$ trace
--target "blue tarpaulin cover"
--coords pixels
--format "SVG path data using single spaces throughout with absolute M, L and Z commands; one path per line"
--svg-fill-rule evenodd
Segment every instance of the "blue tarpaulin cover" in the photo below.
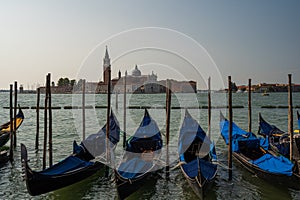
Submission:
M 162 141 L 161 134 L 156 122 L 151 117 L 145 108 L 145 113 L 140 125 L 133 136 L 126 141 L 126 152 L 124 156 L 124 160 L 120 164 L 117 170 L 120 175 L 124 178 L 132 179 L 146 172 L 151 169 L 155 165 L 152 158 L 159 157 L 163 143 Z M 150 155 L 148 160 L 143 160 L 143 153 Z
M 185 117 L 182 125 L 180 130 L 178 144 L 178 154 L 180 155 L 184 153 L 192 143 L 195 139 L 197 137 L 204 143 L 205 143 L 210 146 L 211 142 L 204 131 L 196 120 L 192 118 L 190 114 L 186 111 Z
M 161 134 L 156 122 L 152 119 L 147 110 L 145 110 L 145 113 L 143 119 L 140 124 L 140 125 L 133 136 L 127 140 L 126 151 L 137 153 L 143 153 L 144 150 L 149 150 L 156 151 L 161 149 L 162 147 L 162 143 Z
M 132 179 L 141 174 L 144 173 L 151 168 L 152 164 L 151 162 L 147 162 L 140 158 L 136 157 L 135 157 L 126 162 L 120 164 L 118 171 L 120 175 L 129 179 Z M 136 173 L 137 172 L 139 173 Z
M 41 174 L 46 175 L 58 175 L 62 174 L 78 169 L 89 166 L 95 164 L 91 162 L 84 161 L 74 156 L 69 156 L 60 162 L 56 164 L 49 168 L 48 168 L 41 172 Z
M 74 145 L 73 149 L 73 153 L 80 154 L 86 152 L 84 151 L 88 151 L 91 155 L 95 157 L 103 155 L 107 154 L 106 153 L 106 125 L 104 125 L 100 130 L 98 133 L 93 134 L 89 135 L 86 139 L 81 142 L 80 146 L 76 145 Z M 110 121 L 110 134 L 109 136 L 110 146 L 111 150 L 119 141 L 120 137 L 120 130 L 119 123 L 115 116 L 113 112 L 111 110 Z
M 262 169 L 266 170 L 266 171 L 278 174 L 285 174 L 289 176 L 292 176 L 292 172 L 293 164 L 286 158 L 282 156 L 280 156 L 276 157 L 272 155 L 267 153 L 268 154 L 264 154 L 263 156 L 256 160 L 250 161 L 253 164 L 257 166 Z
M 245 141 L 249 140 L 249 146 L 250 144 L 251 143 L 256 142 L 258 141 L 261 146 L 265 149 L 268 149 L 269 144 L 267 139 L 263 138 L 257 138 L 252 132 L 248 132 L 244 130 L 239 127 L 233 122 L 232 123 L 232 130 L 233 128 L 232 135 L 232 151 L 237 152 L 239 151 L 239 148 L 238 141 L 242 140 Z M 229 130 L 229 121 L 225 119 L 220 121 L 220 126 L 221 134 L 227 145 L 229 144 L 229 134 L 228 136 Z
M 217 165 L 207 161 L 203 159 L 200 159 L 200 170 L 202 175 L 205 179 L 210 180 L 214 178 L 217 168 Z
M 211 163 L 203 159 L 198 158 L 186 164 L 183 164 L 182 167 L 185 172 L 190 178 L 194 178 L 197 177 L 199 170 L 201 174 L 205 179 L 209 180 L 213 179 L 217 169 L 217 165 Z M 199 163 L 200 165 L 200 171 L 199 168 Z
M 298 125 L 298 129 L 300 129 L 300 115 L 298 111 L 297 112 Z
M 286 135 L 285 132 L 281 130 L 274 125 L 272 125 L 267 122 L 262 118 L 261 113 L 259 116 L 259 133 L 263 135 L 266 135 L 267 140 L 269 138 L 267 137 L 272 137 L 273 134 L 279 134 L 279 140 L 281 139 L 280 136 L 281 134 L 283 138 L 284 137 L 287 137 L 287 133 Z M 279 141 L 275 143 L 272 144 L 278 149 L 278 151 L 281 155 L 288 156 L 290 151 L 289 144 L 290 143 L 280 143 Z
M 186 164 L 183 164 L 182 167 L 184 171 L 190 178 L 194 178 L 197 177 L 198 173 L 199 166 L 198 163 L 198 159 L 194 159 L 194 160 Z
M 182 164 L 182 168 L 187 175 L 191 178 L 195 178 L 198 174 L 200 172 L 202 176 L 206 179 L 211 180 L 215 174 L 217 169 L 217 165 L 213 164 L 209 161 L 204 159 L 211 159 L 216 160 L 217 158 L 214 143 L 210 141 L 206 134 L 197 121 L 189 114 L 186 109 L 185 117 L 179 134 L 178 149 L 179 158 L 181 162 L 186 162 L 184 155 L 185 151 L 187 151 L 192 144 L 194 140 L 198 139 L 202 142 L 201 149 L 197 149 L 204 155 L 202 156 L 210 155 L 210 158 L 203 158 L 197 157 L 187 163 Z
M 268 153 L 267 153 L 257 159 L 249 161 L 251 163 L 255 165 L 261 169 L 266 171 L 278 174 L 282 174 L 286 175 L 291 176 L 293 171 L 292 172 L 293 165 L 288 159 L 282 156 L 274 156 Z M 233 151 L 239 152 L 239 141 L 243 141 L 243 145 L 247 145 L 247 147 L 252 148 L 258 148 L 260 147 L 260 143 L 256 136 L 252 133 L 247 132 L 238 127 L 235 123 L 232 123 L 233 127 Z M 229 121 L 223 117 L 221 117 L 220 125 L 221 133 L 221 134 L 226 142 L 227 145 L 228 143 L 228 131 Z
M 214 142 L 213 141 L 210 145 L 210 156 L 212 160 L 213 161 L 217 161 L 217 157 L 216 150 Z
M 269 136 L 273 134 L 283 134 L 285 133 L 274 125 L 272 125 L 267 122 L 262 118 L 261 114 L 260 113 L 259 118 L 260 134 L 263 134 Z

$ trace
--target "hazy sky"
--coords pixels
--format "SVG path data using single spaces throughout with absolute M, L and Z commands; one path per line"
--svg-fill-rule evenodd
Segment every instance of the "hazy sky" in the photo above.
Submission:
M 48 72 L 52 72 L 52 80 L 56 82 L 61 77 L 77 78 L 79 69 L 99 44 L 108 45 L 111 58 L 117 58 L 124 47 L 129 44 L 125 41 L 102 43 L 107 39 L 121 32 L 137 28 L 148 27 L 158 27 L 175 30 L 188 36 L 204 47 L 216 65 L 220 72 L 225 84 L 227 76 L 231 75 L 233 80 L 239 84 L 246 84 L 248 78 L 252 78 L 253 83 L 266 82 L 287 82 L 287 73 L 293 73 L 293 82 L 299 83 L 300 71 L 300 1 L 285 0 L 260 1 L 262 0 L 192 1 L 159 0 L 153 1 L 134 0 L 120 1 L 90 1 L 68 0 L 46 1 L 2 1 L 0 3 L 0 66 L 1 70 L 0 89 L 5 89 L 16 80 L 27 89 L 39 84 L 43 85 Z M 153 68 L 159 79 L 169 78 L 163 69 L 160 75 L 159 66 L 166 65 L 149 59 L 143 64 L 143 56 L 147 57 L 147 50 L 136 60 L 123 59 L 123 63 L 118 62 L 118 66 L 113 65 L 113 77 L 117 76 L 117 70 L 134 69 L 134 64 L 152 66 L 148 63 L 158 63 Z M 105 49 L 103 45 L 97 52 L 99 57 L 99 71 L 95 72 L 101 80 L 102 61 Z M 196 78 L 187 74 L 183 76 L 187 79 L 195 79 Z M 152 67 L 148 67 L 144 73 L 150 73 Z M 170 55 L 166 55 L 162 60 L 171 59 Z M 182 62 L 182 69 L 189 70 Z M 161 35 L 157 34 L 151 37 L 157 37 L 158 41 Z M 179 41 L 177 45 L 179 50 L 182 45 Z

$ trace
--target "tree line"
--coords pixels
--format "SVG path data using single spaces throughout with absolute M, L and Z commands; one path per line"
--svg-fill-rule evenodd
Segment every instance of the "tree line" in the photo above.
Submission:
M 83 79 L 80 79 L 77 83 L 75 79 L 70 80 L 69 78 L 60 78 L 57 83 L 57 86 L 62 86 L 60 87 L 66 86 L 77 87 L 79 87 L 77 88 L 82 87 Z

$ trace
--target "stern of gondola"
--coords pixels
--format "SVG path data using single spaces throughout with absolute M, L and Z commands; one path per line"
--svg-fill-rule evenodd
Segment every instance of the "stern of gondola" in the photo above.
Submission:
M 27 191 L 28 189 L 29 194 L 33 196 L 36 195 L 31 189 L 30 180 L 31 180 L 33 176 L 32 171 L 29 166 L 28 163 L 28 156 L 27 149 L 25 145 L 21 143 L 21 154 L 22 170 L 23 176 L 26 183 Z

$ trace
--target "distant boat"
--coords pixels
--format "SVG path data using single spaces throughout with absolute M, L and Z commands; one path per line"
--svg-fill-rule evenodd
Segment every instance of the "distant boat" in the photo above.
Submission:
M 268 94 L 265 90 L 263 94 L 261 95 L 263 96 L 269 96 L 269 92 Z
M 179 162 L 182 172 L 191 187 L 198 197 L 202 199 L 204 198 L 204 193 L 209 186 L 213 183 L 217 173 L 217 165 L 212 163 L 213 160 L 216 160 L 216 154 L 214 145 L 206 135 L 206 134 L 195 119 L 194 120 L 186 109 L 185 117 L 182 126 L 180 130 L 178 146 Z

